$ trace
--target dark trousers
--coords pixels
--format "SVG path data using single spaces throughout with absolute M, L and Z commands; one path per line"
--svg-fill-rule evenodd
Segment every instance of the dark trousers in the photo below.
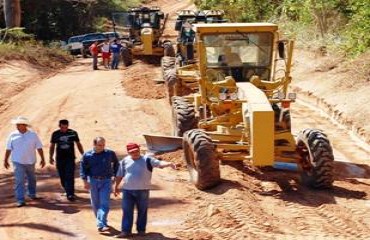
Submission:
M 69 159 L 58 159 L 57 162 L 57 167 L 58 173 L 60 177 L 60 181 L 62 186 L 65 190 L 67 196 L 75 195 L 74 194 L 74 181 L 75 163 L 73 158 L 73 160 Z
M 97 67 L 98 61 L 98 55 L 97 54 L 93 54 L 92 56 L 93 60 L 93 69 L 96 70 L 98 69 L 98 65 Z
M 133 224 L 134 211 L 135 205 L 137 208 L 137 217 L 136 228 L 138 232 L 146 232 L 147 217 L 149 198 L 149 190 L 127 190 L 123 189 L 122 207 L 123 211 L 122 226 L 122 231 L 127 233 L 131 233 Z

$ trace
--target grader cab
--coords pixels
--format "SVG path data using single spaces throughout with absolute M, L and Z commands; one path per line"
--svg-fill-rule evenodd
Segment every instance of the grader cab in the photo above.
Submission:
M 176 54 L 179 59 L 179 64 L 182 66 L 191 63 L 195 62 L 195 50 L 194 45 L 195 33 L 192 27 L 193 24 L 202 23 L 217 23 L 226 22 L 227 20 L 223 18 L 224 16 L 224 10 L 181 10 L 177 12 L 177 17 L 175 26 L 175 30 L 178 32 L 177 43 L 177 54 Z
M 122 43 L 123 44 L 122 57 L 124 65 L 128 66 L 132 64 L 133 56 L 154 56 L 161 57 L 165 55 L 169 55 L 174 56 L 174 50 L 170 41 L 162 39 L 164 28 L 169 14 L 164 14 L 159 7 L 137 7 L 129 9 L 127 12 L 116 12 L 112 14 L 114 30 L 118 32 L 123 36 Z
M 173 88 L 178 89 L 186 87 L 192 91 L 189 95 L 180 90 L 175 92 L 172 101 L 173 125 L 174 142 L 182 139 L 182 146 L 192 182 L 200 189 L 206 189 L 217 185 L 220 181 L 220 172 L 219 161 L 245 161 L 254 166 L 274 166 L 281 163 L 289 164 L 296 163 L 301 173 L 303 183 L 314 188 L 324 188 L 331 187 L 333 182 L 333 152 L 328 138 L 321 130 L 313 129 L 304 129 L 295 138 L 291 131 L 290 106 L 295 100 L 295 94 L 288 91 L 288 87 L 292 79 L 290 73 L 294 41 L 280 40 L 277 25 L 266 23 L 223 23 L 219 24 L 195 24 L 195 33 L 199 59 L 197 63 L 176 68 L 176 82 Z M 147 140 L 155 145 L 155 138 L 147 136 Z M 161 139 L 157 138 L 156 146 L 160 146 Z

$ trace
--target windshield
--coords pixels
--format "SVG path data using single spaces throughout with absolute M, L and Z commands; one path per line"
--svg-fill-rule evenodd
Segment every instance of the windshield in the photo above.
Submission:
M 270 66 L 271 62 L 272 45 L 273 37 L 272 33 L 246 33 L 236 32 L 232 33 L 213 35 L 204 35 L 204 42 L 206 49 L 207 66 L 227 64 L 225 62 L 224 56 L 229 54 L 234 55 L 234 58 L 240 57 L 238 61 L 234 60 L 232 64 L 243 66 L 251 66 L 266 67 Z
M 68 43 L 72 43 L 79 42 L 82 40 L 83 36 L 75 36 L 77 37 L 73 37 L 69 38 Z
M 103 40 L 107 38 L 102 34 L 92 34 L 90 35 L 85 35 L 85 38 L 84 36 L 83 41 L 95 40 L 102 39 L 103 39 Z

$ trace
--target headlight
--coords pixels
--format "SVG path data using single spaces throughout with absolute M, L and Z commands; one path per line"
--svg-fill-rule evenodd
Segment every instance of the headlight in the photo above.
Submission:
M 237 100 L 238 98 L 238 97 L 237 93 L 231 93 L 229 96 L 230 99 L 233 100 Z
M 281 100 L 285 98 L 284 93 L 280 91 L 279 90 L 277 96 L 279 100 Z
M 227 97 L 225 93 L 219 93 L 219 99 L 221 100 L 225 100 Z
M 290 93 L 289 92 L 288 97 L 290 100 L 295 100 L 296 98 L 296 93 Z

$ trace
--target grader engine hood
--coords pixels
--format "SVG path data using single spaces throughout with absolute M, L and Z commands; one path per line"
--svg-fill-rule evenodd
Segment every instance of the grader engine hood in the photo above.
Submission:
M 273 165 L 274 159 L 274 112 L 270 103 L 263 92 L 251 83 L 246 82 L 242 83 L 237 83 L 238 88 L 243 94 L 247 102 L 242 104 L 243 116 L 246 129 L 249 129 L 249 136 L 245 136 L 250 138 L 251 150 L 250 154 L 254 166 L 269 166 Z
M 146 27 L 148 28 L 143 28 L 141 31 L 141 39 L 143 46 L 143 54 L 145 55 L 149 55 L 153 54 L 153 49 L 152 44 L 154 39 L 153 30 L 152 28 Z

